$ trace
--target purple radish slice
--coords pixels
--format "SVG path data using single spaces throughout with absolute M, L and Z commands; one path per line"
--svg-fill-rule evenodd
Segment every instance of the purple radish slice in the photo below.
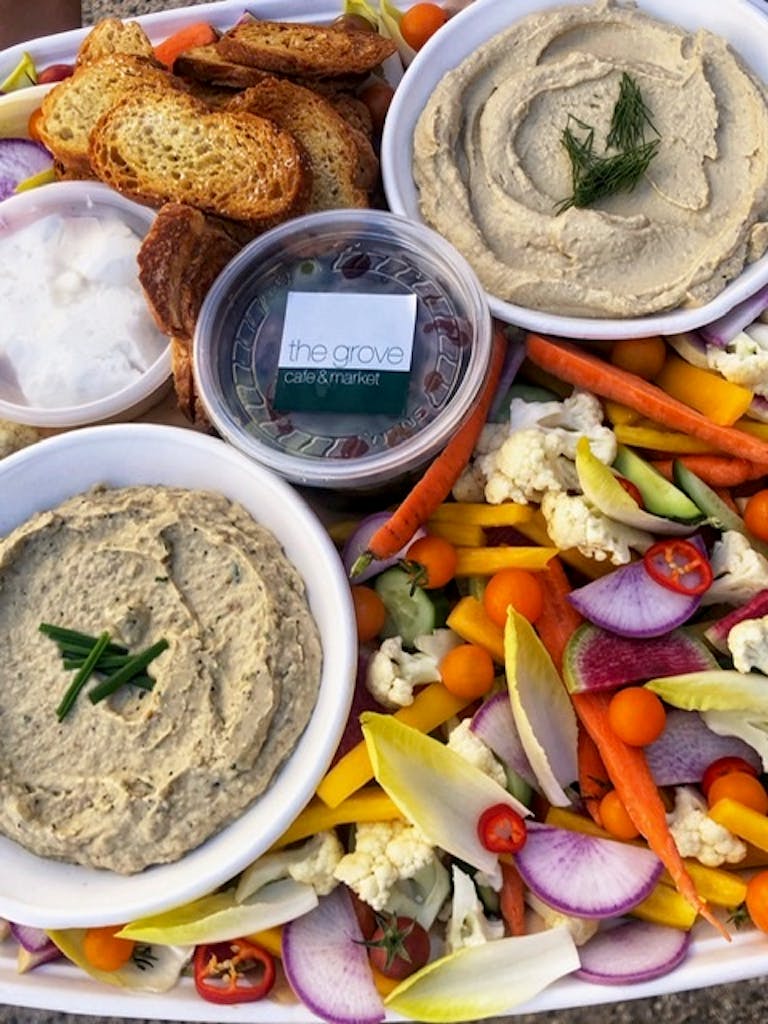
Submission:
M 744 328 L 749 326 L 762 312 L 768 308 L 768 286 L 764 286 L 751 296 L 731 309 L 728 313 L 709 324 L 698 329 L 707 342 L 721 348 L 725 348 Z
M 29 926 L 11 922 L 10 927 L 11 933 L 14 939 L 25 949 L 30 952 L 35 953 L 45 949 L 51 942 L 44 930 Z
M 48 150 L 38 142 L 22 138 L 2 138 L 0 142 L 0 200 L 4 200 L 13 194 L 19 183 L 52 167 L 52 157 Z
M 700 782 L 707 767 L 720 758 L 733 756 L 742 758 L 755 767 L 757 771 L 762 771 L 761 758 L 753 748 L 737 737 L 715 734 L 707 725 L 699 712 L 668 707 L 664 730 L 659 739 L 645 748 L 644 752 L 655 782 L 658 786 L 681 785 Z
M 377 1024 L 386 1017 L 382 1000 L 375 986 L 361 930 L 354 912 L 349 891 L 340 884 L 310 912 L 286 924 L 282 933 L 282 961 L 288 983 L 310 1011 L 331 1024 Z
M 620 636 L 586 622 L 573 633 L 564 652 L 563 665 L 564 678 L 569 692 L 576 693 L 612 689 L 624 685 L 660 676 L 717 669 L 718 664 L 706 645 L 695 635 L 679 629 L 654 637 L 643 638 Z
M 515 856 L 515 863 L 522 878 L 534 894 L 554 909 L 573 916 L 594 919 L 614 917 L 626 913 L 648 896 L 655 886 L 664 868 L 655 854 L 646 848 L 556 827 L 530 824 L 525 845 Z
M 385 511 L 371 514 L 361 521 L 346 542 L 342 551 L 342 560 L 346 571 L 349 576 L 355 562 L 367 549 L 369 541 L 375 533 L 390 517 L 390 513 Z M 361 583 L 381 573 L 391 566 L 395 565 L 404 557 L 407 549 L 413 541 L 425 535 L 426 531 L 420 527 L 406 546 L 389 559 L 375 560 L 363 570 L 355 575 L 353 583 Z
M 60 951 L 51 940 L 48 944 L 45 948 L 35 952 L 28 951 L 24 947 L 20 947 L 17 958 L 17 970 L 20 975 L 50 962 L 60 959 L 62 955 Z
M 768 615 L 768 588 L 759 592 L 745 604 L 731 611 L 720 619 L 708 626 L 704 633 L 707 640 L 719 651 L 723 653 L 728 653 L 727 638 L 730 631 L 734 626 L 743 621 L 760 618 Z
M 675 592 L 657 583 L 649 575 L 640 559 L 570 592 L 569 599 L 578 612 L 590 622 L 622 637 L 639 638 L 660 636 L 680 626 L 690 619 L 697 610 L 701 601 L 701 595 L 691 596 Z
M 691 942 L 690 932 L 640 920 L 632 920 L 598 932 L 579 950 L 582 967 L 574 972 L 573 977 L 597 984 L 618 985 L 637 983 L 658 978 L 674 970 L 685 958 Z
M 540 786 L 526 754 L 519 736 L 508 694 L 498 693 L 482 704 L 472 717 L 470 730 L 489 746 L 495 755 L 535 790 L 539 790 Z

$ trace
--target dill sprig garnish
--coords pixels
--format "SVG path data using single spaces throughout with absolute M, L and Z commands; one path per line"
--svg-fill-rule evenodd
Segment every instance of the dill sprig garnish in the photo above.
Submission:
M 606 140 L 607 146 L 621 150 L 630 150 L 645 143 L 645 128 L 649 128 L 658 136 L 659 134 L 651 119 L 649 110 L 643 98 L 639 86 L 625 71 L 621 77 L 619 96 L 613 111 L 609 133 Z
M 625 72 L 622 76 L 619 95 L 612 114 L 610 130 L 606 141 L 608 147 L 618 149 L 616 153 L 596 154 L 594 147 L 594 128 L 572 115 L 562 133 L 561 142 L 567 152 L 571 165 L 572 194 L 557 204 L 556 210 L 558 214 L 571 207 L 583 208 L 617 193 L 632 191 L 647 170 L 660 145 L 660 138 L 645 142 L 646 126 L 659 135 L 651 119 L 650 112 L 635 81 Z M 581 136 L 574 131 L 572 123 L 582 130 Z

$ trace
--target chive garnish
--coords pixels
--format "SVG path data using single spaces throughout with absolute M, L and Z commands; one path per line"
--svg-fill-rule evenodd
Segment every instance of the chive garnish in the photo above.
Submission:
M 89 699 L 95 704 L 111 695 L 125 683 L 132 682 L 134 678 L 143 672 L 150 662 L 169 646 L 165 639 L 161 639 L 143 651 L 131 657 L 120 669 L 108 676 L 89 692 Z
M 594 150 L 594 128 L 569 114 L 569 122 L 562 131 L 561 142 L 567 153 L 571 164 L 572 194 L 557 204 L 556 210 L 558 214 L 571 207 L 584 208 L 599 200 L 621 192 L 633 191 L 660 148 L 660 138 L 645 141 L 646 127 L 658 134 L 637 83 L 625 72 L 622 76 L 618 98 L 613 110 L 610 128 L 606 141 L 608 147 L 618 151 L 599 155 Z M 571 121 L 583 131 L 581 136 L 572 129 Z
M 67 689 L 63 698 L 56 710 L 57 718 L 61 721 L 73 706 L 79 693 L 90 677 L 100 657 L 110 640 L 109 632 L 103 632 L 95 642 L 84 662 Z

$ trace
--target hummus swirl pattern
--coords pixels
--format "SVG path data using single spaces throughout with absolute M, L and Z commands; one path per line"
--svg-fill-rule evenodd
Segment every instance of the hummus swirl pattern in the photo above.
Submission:
M 154 863 L 173 862 L 227 825 L 267 788 L 276 770 L 293 749 L 312 712 L 318 692 L 322 657 L 318 631 L 308 608 L 302 580 L 271 533 L 256 524 L 241 507 L 216 494 L 161 487 L 97 488 L 34 517 L 0 543 L 0 831 L 36 854 L 131 874 Z M 96 635 L 105 630 L 134 651 L 165 637 L 170 646 L 148 668 L 156 683 L 148 693 L 128 685 L 94 706 L 84 691 L 61 723 L 55 709 L 71 679 L 55 643 L 37 630 L 43 620 Z
M 768 246 L 768 91 L 722 39 L 704 30 L 693 34 L 607 0 L 591 5 L 558 7 L 524 18 L 479 48 L 439 82 L 420 117 L 415 130 L 413 167 L 423 217 L 467 257 L 487 291 L 500 299 L 553 313 L 582 316 L 634 316 L 708 302 L 748 263 L 762 256 Z M 572 193 L 571 164 L 560 139 L 573 117 L 594 128 L 595 152 L 603 154 L 623 71 L 638 84 L 660 138 L 660 149 L 635 190 L 598 201 L 594 206 L 557 213 L 557 205 Z

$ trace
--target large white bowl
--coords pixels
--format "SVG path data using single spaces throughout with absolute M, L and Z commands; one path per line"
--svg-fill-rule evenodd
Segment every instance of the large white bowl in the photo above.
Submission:
M 305 581 L 310 606 L 319 628 L 323 652 L 322 676 L 316 708 L 294 752 L 279 771 L 270 788 L 238 820 L 175 863 L 153 867 L 131 877 L 34 856 L 9 839 L 0 837 L 0 917 L 40 927 L 78 927 L 126 921 L 189 901 L 218 887 L 268 848 L 312 796 L 335 751 L 350 709 L 357 662 L 356 636 L 350 591 L 340 558 L 317 516 L 291 486 L 220 440 L 182 428 L 145 424 L 119 424 L 85 428 L 45 440 L 0 462 L 0 537 L 33 515 L 101 482 L 109 485 L 158 484 L 216 491 L 240 503 L 276 536 Z M 13 757 L 13 751 L 3 750 L 2 757 Z
M 412 176 L 413 133 L 420 114 L 441 77 L 480 46 L 519 19 L 537 11 L 584 1 L 580 0 L 477 0 L 442 27 L 417 55 L 397 89 L 386 119 L 382 142 L 381 165 L 386 197 L 391 210 L 421 221 L 417 189 Z M 501 320 L 543 333 L 593 340 L 641 337 L 656 334 L 672 334 L 694 329 L 717 319 L 768 282 L 768 255 L 750 265 L 713 300 L 697 308 L 683 308 L 642 317 L 613 319 L 562 316 L 522 307 L 489 295 L 490 310 Z M 725 38 L 764 82 L 768 79 L 768 7 L 763 3 L 764 12 L 745 0 L 659 0 L 638 0 L 638 7 L 646 13 L 689 29 L 706 28 Z

